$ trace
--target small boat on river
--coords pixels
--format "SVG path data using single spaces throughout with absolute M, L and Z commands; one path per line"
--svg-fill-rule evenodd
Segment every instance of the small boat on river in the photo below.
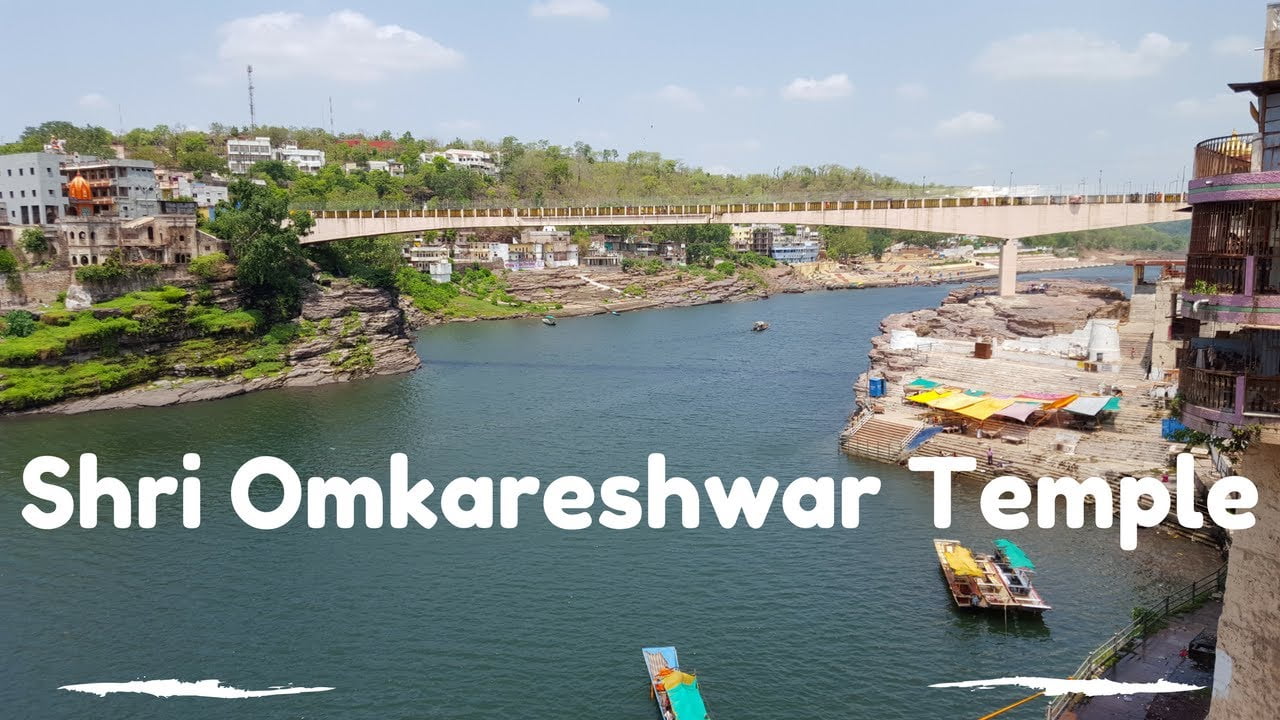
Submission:
M 707 720 L 709 715 L 701 695 L 696 675 L 680 670 L 676 648 L 670 646 L 660 647 L 645 647 L 642 651 L 650 681 L 650 692 L 656 701 L 662 720 Z
M 768 329 L 770 325 L 766 322 L 762 321 L 756 321 L 753 326 L 752 329 L 753 332 L 760 332 Z
M 1013 548 L 1007 558 L 984 554 L 975 554 L 956 540 L 934 539 L 934 545 L 942 573 L 957 607 L 967 609 L 1009 610 L 1037 613 L 1050 609 L 1031 585 L 1028 573 L 1034 566 L 1026 567 L 1030 562 L 1016 545 L 1007 540 L 1003 541 Z
M 556 321 L 555 317 L 550 315 L 546 315 L 540 320 L 544 325 L 551 326 L 556 326 Z

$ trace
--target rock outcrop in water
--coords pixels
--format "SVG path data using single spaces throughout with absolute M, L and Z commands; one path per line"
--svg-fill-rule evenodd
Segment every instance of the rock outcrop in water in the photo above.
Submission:
M 165 377 L 121 391 L 68 401 L 36 409 L 31 412 L 71 414 L 99 410 L 141 407 L 156 407 L 229 397 L 265 389 L 312 386 L 345 381 L 362 377 L 403 373 L 417 369 L 421 363 L 408 334 L 408 325 L 398 297 L 389 291 L 357 286 L 343 280 L 334 280 L 330 286 L 312 286 L 305 297 L 300 321 L 308 331 L 289 346 L 283 368 L 276 373 L 252 377 L 237 372 L 223 377 L 199 376 L 199 372 L 180 363 L 170 367 Z

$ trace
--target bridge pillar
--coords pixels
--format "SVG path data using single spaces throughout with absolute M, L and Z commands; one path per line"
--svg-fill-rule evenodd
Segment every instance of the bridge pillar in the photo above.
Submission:
M 1013 239 L 1007 239 L 1002 246 L 999 255 L 999 296 L 1012 296 L 1016 294 L 1017 241 Z

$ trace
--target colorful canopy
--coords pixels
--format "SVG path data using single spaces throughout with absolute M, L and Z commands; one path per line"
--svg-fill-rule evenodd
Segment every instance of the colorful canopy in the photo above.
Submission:
M 980 420 L 985 420 L 998 411 L 1013 405 L 1015 401 L 1010 399 L 989 398 L 974 404 L 956 411 L 965 416 Z
M 1043 407 L 1043 409 L 1047 410 L 1063 408 L 1075 400 L 1080 396 L 1072 394 L 1060 398 L 1047 403 Z
M 1018 397 L 1022 398 L 1046 401 L 1053 401 L 1072 396 L 1068 393 L 1019 393 Z
M 972 389 L 963 390 L 964 394 L 970 395 L 975 397 L 979 397 L 987 395 L 987 391 Z
M 983 572 L 977 565 L 970 550 L 962 546 L 957 545 L 954 549 L 945 552 L 944 556 L 948 565 L 956 576 L 983 577 Z
M 940 398 L 952 395 L 955 391 L 946 390 L 940 392 L 936 390 L 929 390 L 925 392 L 907 397 L 906 399 L 910 401 L 928 405 L 927 404 Z
M 956 393 L 927 403 L 931 407 L 944 410 L 957 410 L 974 404 L 979 402 L 981 398 L 972 396 L 966 393 Z
M 1103 408 L 1103 412 L 1118 412 L 1120 409 L 1120 397 L 1111 397 Z
M 1022 569 L 1031 570 L 1035 570 L 1035 565 L 1020 547 L 1010 540 L 1002 538 L 996 540 L 995 544 L 1002 554 L 1012 567 Z
M 708 713 L 698 687 L 697 679 L 693 676 L 677 671 L 664 678 L 664 683 L 673 713 L 677 720 L 704 720 L 708 719 Z M 670 684 L 672 678 L 679 676 L 674 685 Z
M 930 389 L 937 387 L 940 383 L 919 377 L 914 380 L 903 387 L 909 388 Z
M 1015 401 L 1012 405 L 996 411 L 994 415 L 1001 417 L 1013 419 L 1023 423 L 1034 413 L 1041 409 L 1039 404 L 1034 402 L 1027 402 Z
M 1064 407 L 1065 410 L 1074 414 L 1091 417 L 1095 416 L 1104 409 L 1109 401 L 1114 398 L 1095 396 L 1086 396 L 1077 398 Z

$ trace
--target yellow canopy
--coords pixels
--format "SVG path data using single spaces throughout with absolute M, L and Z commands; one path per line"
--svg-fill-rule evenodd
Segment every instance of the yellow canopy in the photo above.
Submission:
M 985 420 L 996 412 L 1014 404 L 1015 401 L 1011 399 L 986 399 L 979 402 L 960 409 L 955 411 L 965 416 L 980 420 Z
M 957 545 L 954 549 L 945 552 L 946 562 L 956 576 L 982 577 L 983 573 L 976 563 L 969 548 Z
M 949 390 L 939 391 L 934 389 L 905 398 L 910 401 L 928 405 L 935 400 L 955 394 L 955 391 Z
M 664 688 L 668 691 L 681 684 L 692 684 L 695 680 L 695 676 L 680 671 L 676 670 L 660 678 Z
M 965 393 L 956 393 L 949 396 L 927 403 L 931 407 L 944 410 L 957 410 L 974 404 L 980 402 L 982 398 L 969 395 Z

